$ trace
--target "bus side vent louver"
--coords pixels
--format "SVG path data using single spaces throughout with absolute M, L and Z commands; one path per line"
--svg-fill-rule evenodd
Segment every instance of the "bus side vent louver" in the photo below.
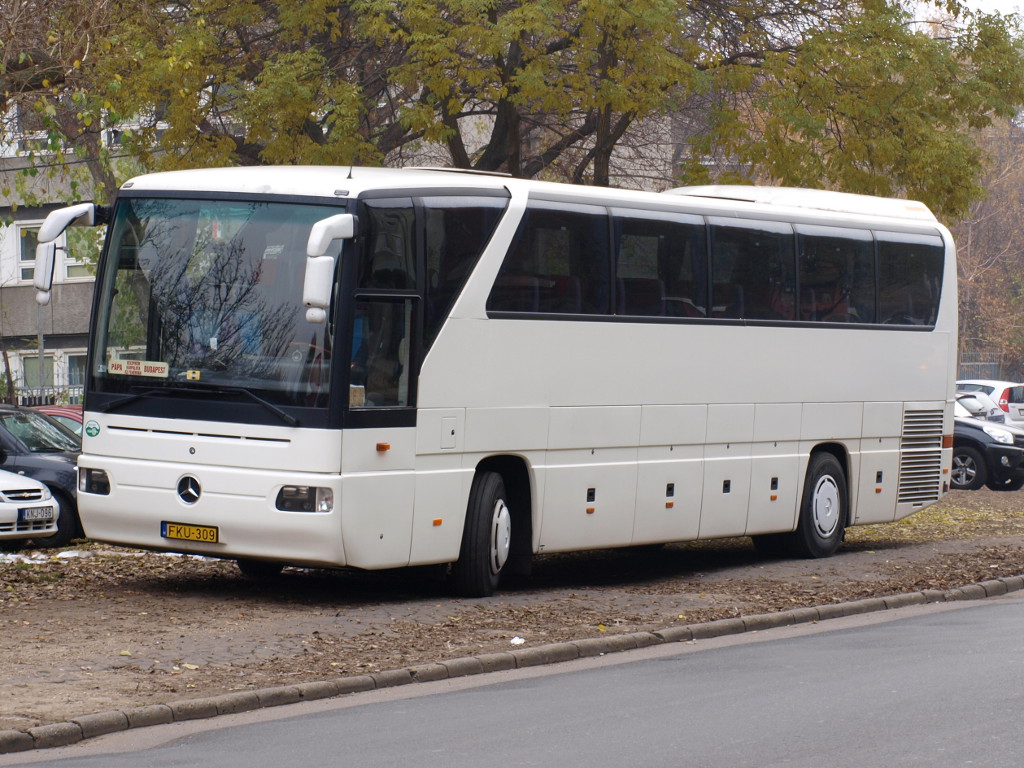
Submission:
M 904 416 L 900 460 L 900 470 L 897 503 L 921 506 L 937 501 L 940 496 L 942 480 L 942 458 L 943 410 L 905 411 Z

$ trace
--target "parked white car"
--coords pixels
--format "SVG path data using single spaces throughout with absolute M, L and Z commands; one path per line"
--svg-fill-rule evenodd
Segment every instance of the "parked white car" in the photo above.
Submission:
M 969 411 L 972 417 L 998 423 L 1006 423 L 1007 415 L 990 396 L 980 390 L 966 392 L 956 392 L 956 402 Z
M 957 390 L 963 392 L 979 391 L 989 395 L 1006 414 L 1006 424 L 1020 428 L 1024 428 L 1024 384 L 1017 382 L 994 380 L 975 380 L 957 380 L 956 385 Z
M 48 537 L 56 533 L 60 509 L 59 504 L 45 484 L 26 476 L 0 470 L 0 551 L 15 551 L 32 539 Z

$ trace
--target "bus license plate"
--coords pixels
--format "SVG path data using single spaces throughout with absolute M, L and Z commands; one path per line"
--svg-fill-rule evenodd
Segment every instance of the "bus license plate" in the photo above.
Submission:
M 185 524 L 163 521 L 161 525 L 161 536 L 165 538 L 208 543 L 219 543 L 219 531 L 217 527 Z
M 18 511 L 19 522 L 46 521 L 54 519 L 54 506 L 42 506 L 44 507 L 20 508 Z

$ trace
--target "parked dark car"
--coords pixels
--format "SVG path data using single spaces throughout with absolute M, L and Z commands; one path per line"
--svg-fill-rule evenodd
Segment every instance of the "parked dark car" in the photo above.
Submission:
M 962 490 L 976 490 L 984 485 L 994 490 L 1014 491 L 1024 487 L 1024 431 L 1005 424 L 997 424 L 971 417 L 963 407 L 956 403 L 955 410 L 954 441 L 951 480 L 952 488 Z
M 33 478 L 45 484 L 58 501 L 60 508 L 56 534 L 32 540 L 38 547 L 60 547 L 83 534 L 77 511 L 77 489 L 76 462 L 81 449 L 81 440 L 77 435 L 47 416 L 31 408 L 0 404 L 0 468 Z

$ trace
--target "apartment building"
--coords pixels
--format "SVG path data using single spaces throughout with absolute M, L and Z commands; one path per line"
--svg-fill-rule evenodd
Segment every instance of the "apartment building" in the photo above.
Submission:
M 59 245 L 55 267 L 53 299 L 46 307 L 37 304 L 32 283 L 35 269 L 35 249 L 38 230 L 49 211 L 66 203 L 70 192 L 64 179 L 18 175 L 27 165 L 26 159 L 0 156 L 0 387 L 1 399 L 25 404 L 80 402 L 86 365 L 87 331 L 94 284 L 93 260 L 97 247 L 97 231 L 89 229 L 74 230 Z M 14 393 L 8 392 L 8 372 L 14 389 Z M 44 201 L 38 204 L 24 204 L 25 200 Z

